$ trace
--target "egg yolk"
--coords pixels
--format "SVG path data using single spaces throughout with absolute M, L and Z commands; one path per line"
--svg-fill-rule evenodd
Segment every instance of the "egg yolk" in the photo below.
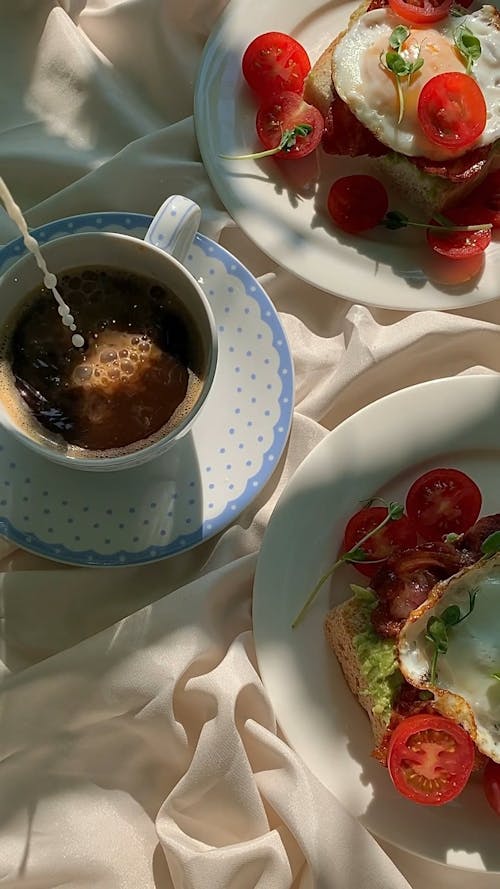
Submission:
M 404 93 L 404 116 L 401 124 L 405 130 L 414 132 L 419 129 L 417 110 L 419 95 L 426 82 L 438 74 L 454 71 L 464 72 L 464 65 L 456 49 L 446 37 L 431 29 L 420 29 L 411 33 L 400 52 L 402 56 L 412 63 L 420 56 L 423 60 L 423 66 L 409 78 L 400 78 Z M 385 118 L 389 117 L 396 122 L 399 115 L 399 106 L 395 75 L 384 66 L 385 56 L 389 48 L 386 37 L 378 40 L 365 54 L 363 62 L 363 80 L 366 85 L 366 97 L 370 105 Z

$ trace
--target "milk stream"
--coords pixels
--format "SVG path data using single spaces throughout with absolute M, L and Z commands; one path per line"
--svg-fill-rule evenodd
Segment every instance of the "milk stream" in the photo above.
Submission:
M 58 304 L 58 311 L 63 325 L 72 331 L 72 344 L 77 348 L 84 347 L 84 339 L 76 330 L 74 319 L 69 306 L 65 302 L 57 290 L 57 277 L 49 271 L 36 239 L 30 235 L 26 221 L 19 207 L 15 202 L 3 178 L 0 175 L 0 199 L 4 204 L 7 214 L 20 230 L 26 248 L 34 257 L 38 267 L 42 273 L 45 287 L 51 291 Z

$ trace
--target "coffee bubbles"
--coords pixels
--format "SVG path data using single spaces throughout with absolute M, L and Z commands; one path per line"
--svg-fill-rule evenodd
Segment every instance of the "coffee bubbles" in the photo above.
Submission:
M 96 456 L 109 456 L 146 446 L 176 427 L 193 408 L 201 392 L 207 359 L 196 325 L 183 305 L 171 290 L 154 280 L 104 267 L 71 269 L 58 277 L 58 290 L 66 306 L 71 306 L 71 322 L 65 326 L 60 323 L 61 312 L 47 286 L 38 288 L 28 296 L 9 323 L 0 354 L 0 384 L 17 422 L 32 437 L 37 428 L 42 439 L 50 438 L 57 447 L 82 449 Z M 75 349 L 72 340 L 72 325 L 83 339 L 83 348 Z

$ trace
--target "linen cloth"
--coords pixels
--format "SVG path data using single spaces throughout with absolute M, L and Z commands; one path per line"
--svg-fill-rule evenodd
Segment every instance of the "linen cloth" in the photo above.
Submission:
M 89 887 L 109 889 L 397 889 L 446 885 L 462 889 L 474 882 L 483 889 L 497 884 L 497 879 L 444 868 L 390 847 L 387 854 L 317 781 L 282 738 L 256 666 L 251 620 L 252 579 L 260 543 L 275 501 L 302 460 L 331 429 L 362 406 L 391 391 L 420 381 L 459 373 L 500 371 L 499 301 L 465 312 L 400 314 L 348 304 L 298 281 L 259 252 L 231 220 L 211 187 L 199 157 L 192 118 L 193 86 L 203 45 L 225 2 L 218 0 L 0 0 L 0 170 L 33 226 L 79 212 L 117 210 L 153 213 L 169 193 L 185 193 L 203 209 L 202 231 L 236 253 L 262 281 L 279 312 L 292 348 L 296 374 L 296 406 L 289 445 L 272 479 L 255 502 L 219 537 L 171 560 L 128 570 L 68 569 L 2 544 L 0 654 L 0 879 L 7 888 Z M 0 212 L 0 244 L 18 235 L 10 221 Z

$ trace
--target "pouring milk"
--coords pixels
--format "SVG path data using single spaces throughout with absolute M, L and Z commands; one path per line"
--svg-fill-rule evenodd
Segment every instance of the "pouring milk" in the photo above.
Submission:
M 51 291 L 58 304 L 58 312 L 61 317 L 62 323 L 73 332 L 72 343 L 76 348 L 84 347 L 84 339 L 76 330 L 76 326 L 70 308 L 62 298 L 57 289 L 57 277 L 49 271 L 36 239 L 29 232 L 26 221 L 19 207 L 14 200 L 12 195 L 2 177 L 0 175 L 0 199 L 3 203 L 9 217 L 17 226 L 22 234 L 24 243 L 29 252 L 33 255 L 38 267 L 43 275 L 43 282 L 46 288 Z

